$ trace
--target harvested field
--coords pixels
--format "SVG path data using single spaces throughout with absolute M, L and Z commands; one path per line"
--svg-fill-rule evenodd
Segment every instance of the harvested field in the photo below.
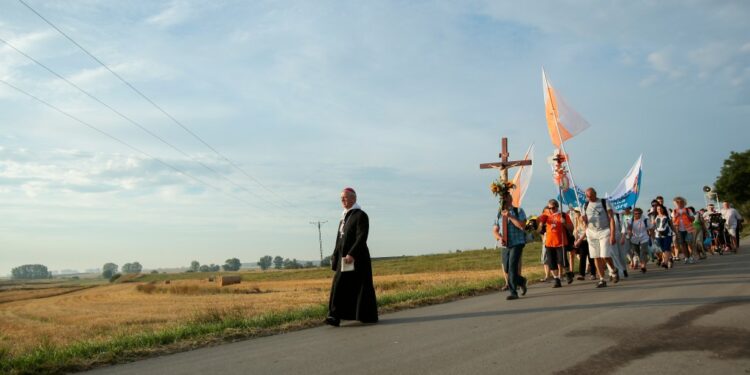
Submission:
M 81 345 L 97 345 L 147 335 L 159 335 L 164 332 L 176 332 L 189 326 L 188 340 L 198 340 L 208 334 L 216 337 L 248 334 L 247 327 L 265 327 L 273 331 L 319 324 L 326 304 L 333 272 L 323 269 L 264 272 L 254 271 L 242 273 L 242 283 L 222 287 L 208 280 L 210 275 L 194 274 L 189 279 L 185 274 L 128 276 L 121 283 L 77 286 L 48 284 L 45 288 L 9 289 L 0 292 L 0 335 L 0 361 L 23 357 L 42 352 L 48 361 L 58 361 L 60 350 L 70 356 L 68 361 L 90 356 L 77 349 L 68 353 L 63 350 Z M 501 283 L 499 252 L 492 250 L 386 260 L 374 263 L 374 280 L 380 308 L 387 309 L 414 306 L 499 287 Z M 126 345 L 159 346 L 144 340 L 131 342 Z M 537 251 L 525 256 L 528 265 L 539 255 Z M 526 273 L 539 272 L 541 266 L 526 267 Z M 106 356 L 96 361 L 110 361 L 114 357 Z
M 109 337 L 159 329 L 189 321 L 204 312 L 217 310 L 239 312 L 244 318 L 270 312 L 323 304 L 327 302 L 331 279 L 318 279 L 256 282 L 249 285 L 237 284 L 220 288 L 214 283 L 196 280 L 177 280 L 170 283 L 128 283 L 102 286 L 76 292 L 44 298 L 35 298 L 6 303 L 0 307 L 0 331 L 4 332 L 0 340 L 0 345 L 16 355 L 37 346 L 41 337 L 47 344 L 62 345 L 83 340 L 101 340 Z M 376 276 L 375 283 L 378 296 L 385 296 L 390 293 L 433 288 L 498 277 L 498 271 L 486 271 Z M 39 290 L 49 293 L 59 292 L 59 288 Z M 0 292 L 0 294 L 26 292 L 32 291 Z

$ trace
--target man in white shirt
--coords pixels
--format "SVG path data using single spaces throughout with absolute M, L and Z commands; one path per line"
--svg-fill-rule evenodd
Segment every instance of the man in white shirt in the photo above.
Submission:
M 616 242 L 616 238 L 614 216 L 612 209 L 608 207 L 606 199 L 599 199 L 594 188 L 588 188 L 586 191 L 587 202 L 584 206 L 583 215 L 583 220 L 587 227 L 586 234 L 588 239 L 590 256 L 596 263 L 596 267 L 599 280 L 597 288 L 607 287 L 607 283 L 604 279 L 604 270 L 608 265 L 613 271 L 613 275 L 614 283 L 619 282 L 619 272 L 612 260 L 613 246 Z
M 738 251 L 737 237 L 739 234 L 737 230 L 739 220 L 741 218 L 737 210 L 731 207 L 730 203 L 725 201 L 722 208 L 721 213 L 726 223 L 726 229 L 730 237 L 731 245 L 732 249 Z

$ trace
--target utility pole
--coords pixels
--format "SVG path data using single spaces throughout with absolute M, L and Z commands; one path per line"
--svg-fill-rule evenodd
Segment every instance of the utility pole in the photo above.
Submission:
M 317 226 L 319 234 L 320 257 L 321 262 L 323 261 L 322 244 L 321 225 L 327 223 L 327 221 L 319 221 L 315 222 L 310 222 L 310 224 L 317 225 Z

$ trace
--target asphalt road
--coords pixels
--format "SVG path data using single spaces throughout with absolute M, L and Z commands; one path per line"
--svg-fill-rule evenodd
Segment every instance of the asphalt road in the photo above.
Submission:
M 376 326 L 349 322 L 338 328 L 326 326 L 196 350 L 94 370 L 95 374 L 364 374 L 552 374 L 750 374 L 750 246 L 745 246 L 739 255 L 712 256 L 694 265 L 679 264 L 670 270 L 652 268 L 645 274 L 636 274 L 607 288 L 595 289 L 593 281 L 576 281 L 559 289 L 551 289 L 552 284 L 542 283 L 531 286 L 526 296 L 514 301 L 505 301 L 505 293 L 495 293 L 448 303 L 383 315 Z

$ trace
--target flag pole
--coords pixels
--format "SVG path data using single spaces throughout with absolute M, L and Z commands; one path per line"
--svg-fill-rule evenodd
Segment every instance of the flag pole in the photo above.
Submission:
M 577 187 L 568 158 L 568 155 L 564 147 L 564 143 L 562 139 L 561 133 L 559 128 L 559 124 L 557 110 L 554 105 L 551 99 L 552 95 L 549 91 L 549 85 L 547 81 L 546 75 L 543 68 L 544 83 L 545 85 L 545 90 L 547 90 L 547 94 L 550 98 L 550 104 L 554 112 L 555 126 L 557 132 L 559 144 L 558 145 L 562 151 L 566 158 L 566 162 L 568 169 L 570 173 L 571 180 L 573 187 L 577 205 L 581 210 L 582 208 L 577 192 Z M 562 192 L 561 194 L 561 203 L 562 201 Z

